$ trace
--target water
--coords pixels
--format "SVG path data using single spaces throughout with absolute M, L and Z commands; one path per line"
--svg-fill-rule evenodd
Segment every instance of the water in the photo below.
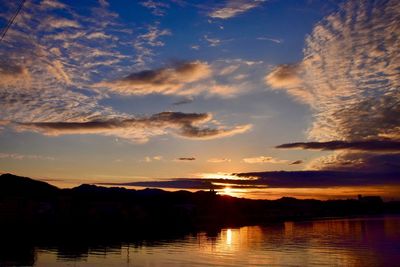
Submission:
M 214 235 L 203 233 L 194 234 L 171 240 L 141 241 L 110 244 L 83 244 L 79 242 L 61 245 L 35 244 L 30 250 L 8 251 L 8 257 L 18 257 L 18 253 L 25 253 L 19 257 L 24 258 L 24 262 L 18 262 L 7 259 L 7 255 L 1 255 L 0 266 L 7 265 L 62 266 L 213 266 L 361 266 L 400 266 L 400 217 L 392 217 L 343 219 L 334 219 L 300 222 L 289 222 L 268 226 L 254 226 L 224 229 Z

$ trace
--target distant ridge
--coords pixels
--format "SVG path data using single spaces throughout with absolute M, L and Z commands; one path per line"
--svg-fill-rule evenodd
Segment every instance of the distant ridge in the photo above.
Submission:
M 50 194 L 52 195 L 61 189 L 56 187 L 45 182 L 36 180 L 26 177 L 17 176 L 9 173 L 0 175 L 0 194 L 3 196 L 33 196 L 37 195 L 38 196 L 42 196 Z
M 189 231 L 203 229 L 215 229 L 223 227 L 261 224 L 291 220 L 302 220 L 326 217 L 357 216 L 386 214 L 387 212 L 400 213 L 400 202 L 390 202 L 384 203 L 379 196 L 371 197 L 360 197 L 356 199 L 322 201 L 313 199 L 301 200 L 289 197 L 283 197 L 277 200 L 256 200 L 220 195 L 213 191 L 204 191 L 190 192 L 181 190 L 172 192 L 159 189 L 150 189 L 136 190 L 119 187 L 108 187 L 86 184 L 70 189 L 60 189 L 45 182 L 35 180 L 10 174 L 2 174 L 0 178 L 0 225 L 0 229 L 25 229 L 34 234 L 38 228 L 47 233 L 52 229 L 58 234 L 60 228 L 64 231 L 117 231 L 124 233 L 126 231 L 147 232 L 162 231 L 160 232 Z

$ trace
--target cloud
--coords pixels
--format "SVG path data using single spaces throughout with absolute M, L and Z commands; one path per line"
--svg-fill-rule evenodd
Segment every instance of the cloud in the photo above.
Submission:
M 222 163 L 231 162 L 231 159 L 227 158 L 211 158 L 207 160 L 207 162 L 214 163 Z
M 124 95 L 140 95 L 157 94 L 181 96 L 190 99 L 197 95 L 202 95 L 208 97 L 213 97 L 232 98 L 249 92 L 249 90 L 257 90 L 259 83 L 255 81 L 261 69 L 259 65 L 263 62 L 248 61 L 243 59 L 230 59 L 228 60 L 217 60 L 209 63 L 197 60 L 196 61 L 180 62 L 164 67 L 139 71 L 133 73 L 124 77 L 97 83 L 93 86 L 106 92 L 112 92 Z M 241 75 L 241 80 L 237 79 L 237 75 Z
M 152 58 L 155 54 L 154 47 L 160 47 L 166 44 L 160 40 L 161 37 L 171 35 L 171 32 L 167 29 L 160 29 L 158 24 L 157 24 L 147 26 L 146 32 L 139 34 L 133 44 L 137 54 L 135 59 L 135 63 L 140 66 L 144 66 L 147 63 L 152 61 Z
M 86 120 L 99 115 L 108 116 L 117 113 L 110 108 L 100 105 L 98 101 L 100 97 L 96 88 L 92 88 L 93 81 L 101 77 L 106 78 L 115 75 L 116 70 L 124 70 L 128 60 L 127 55 L 122 54 L 123 48 L 132 47 L 126 43 L 131 36 L 116 37 L 116 33 L 124 27 L 115 23 L 116 15 L 103 8 L 98 8 L 98 3 L 94 2 L 78 10 L 72 6 L 54 1 L 37 1 L 23 7 L 25 11 L 21 13 L 6 37 L 6 41 L 0 48 L 0 54 L 5 55 L 0 61 L 0 119 L 16 121 L 79 121 Z M 95 32 L 97 37 L 108 35 L 112 36 L 113 42 L 103 42 L 101 38 L 95 40 L 84 38 Z M 92 18 L 101 13 L 102 20 Z M 58 12 L 62 8 L 63 18 Z M 25 33 L 29 31 L 29 38 Z
M 205 140 L 225 137 L 229 137 L 234 135 L 241 134 L 247 132 L 252 128 L 251 124 L 242 125 L 229 128 L 202 128 L 187 124 L 182 127 L 178 133 L 178 135 L 182 136 L 183 137 L 201 139 Z
M 199 61 L 194 61 L 192 62 L 180 63 L 170 67 L 161 68 L 153 70 L 147 70 L 133 73 L 121 79 L 115 80 L 111 82 L 102 82 L 97 86 L 107 87 L 112 91 L 114 91 L 120 94 L 132 94 L 141 95 L 154 93 L 169 94 L 180 94 L 183 87 L 188 84 L 209 77 L 211 73 L 210 66 L 206 63 Z
M 298 165 L 303 163 L 303 161 L 301 160 L 297 160 L 292 162 L 288 165 Z
M 229 1 L 225 1 L 225 3 L 208 14 L 210 18 L 225 19 L 232 18 L 241 14 L 244 13 L 249 10 L 257 7 L 262 4 L 266 0 L 231 0 Z
M 151 162 L 156 161 L 160 161 L 164 158 L 161 156 L 147 156 L 144 158 L 144 162 L 148 163 Z
M 40 2 L 40 8 L 43 9 L 65 9 L 66 7 L 66 5 L 56 0 L 44 0 Z
M 396 142 L 400 140 L 400 81 L 399 77 L 400 57 L 399 41 L 400 37 L 400 3 L 394 0 L 384 1 L 348 1 L 342 5 L 339 12 L 329 15 L 316 25 L 305 41 L 304 55 L 303 60 L 297 63 L 277 66 L 274 70 L 266 75 L 265 80 L 268 86 L 275 90 L 283 90 L 296 99 L 312 108 L 314 121 L 308 131 L 308 137 L 312 140 L 322 144 L 313 144 L 319 149 L 340 149 L 369 151 L 364 153 L 352 153 L 341 151 L 341 158 L 351 157 L 354 162 L 357 155 L 359 162 L 364 162 L 369 156 L 370 151 L 383 154 L 388 151 L 392 153 L 396 148 L 383 148 L 378 146 L 391 141 Z M 298 144 L 298 146 L 311 147 L 311 144 Z M 398 164 L 397 158 L 392 157 L 393 164 Z M 369 161 L 368 167 L 372 168 L 373 161 Z
M 166 3 L 164 3 L 160 1 L 149 0 L 145 0 L 147 1 L 140 2 L 140 4 L 150 10 L 153 15 L 158 16 L 164 16 L 166 13 L 166 9 L 170 6 Z
M 244 184 L 266 185 L 270 188 L 320 188 L 344 186 L 361 186 L 384 185 L 392 184 L 393 185 L 399 185 L 400 181 L 398 178 L 398 172 L 387 172 L 365 173 L 346 171 L 328 171 L 323 170 L 319 171 L 297 171 L 287 172 L 283 171 L 275 172 L 263 172 L 243 173 L 235 174 L 243 178 L 248 177 L 252 177 L 251 181 L 244 180 Z
M 158 181 L 145 181 L 129 183 L 120 184 L 110 183 L 102 183 L 103 185 L 107 185 L 132 186 L 149 187 L 164 188 L 187 189 L 196 189 L 200 190 L 203 189 L 208 190 L 212 188 L 214 189 L 221 188 L 221 189 L 224 187 L 214 185 L 210 182 L 205 180 L 185 180 L 187 179 L 180 180 L 176 179 L 178 180 Z
M 108 35 L 103 32 L 93 32 L 91 33 L 87 35 L 86 34 L 86 38 L 91 39 L 110 39 L 114 38 L 110 35 Z
M 220 39 L 216 38 L 212 38 L 207 35 L 204 35 L 204 39 L 209 43 L 209 46 L 214 47 L 220 45 L 222 41 Z
M 303 82 L 301 76 L 302 70 L 300 64 L 283 64 L 285 65 L 280 65 L 275 68 L 265 77 L 265 81 L 267 85 L 269 85 L 271 89 L 278 90 L 286 90 L 290 91 L 290 95 L 294 97 L 302 102 L 309 104 L 313 104 L 313 95 L 309 92 L 303 88 Z
M 116 136 L 132 140 L 132 141 L 141 143 L 147 141 L 149 137 L 165 134 L 171 132 L 180 137 L 195 139 L 210 139 L 230 136 L 245 132 L 246 126 L 239 126 L 231 128 L 212 128 L 208 127 L 202 128 L 196 125 L 207 123 L 212 118 L 210 114 L 202 113 L 163 112 L 147 117 L 143 117 L 131 118 L 121 117 L 78 122 L 32 122 L 16 123 L 14 127 L 19 131 L 32 131 L 41 133 L 45 135 L 56 136 L 70 134 L 97 134 L 109 136 Z
M 266 37 L 260 37 L 256 38 L 257 40 L 264 41 L 269 41 L 273 42 L 277 44 L 279 44 L 283 43 L 283 40 L 281 39 Z
M 131 75 L 108 83 L 115 93 L 119 83 L 131 83 L 138 87 L 140 94 L 151 93 L 154 86 L 156 92 L 171 94 L 170 90 L 176 90 L 178 95 L 190 97 L 201 92 L 205 94 L 213 88 L 221 93 L 229 89 L 216 83 L 209 87 L 193 84 L 207 77 L 211 67 L 206 62 L 194 61 L 180 64 L 147 72 L 154 80 L 138 69 L 152 60 L 155 54 L 153 49 L 165 45 L 160 38 L 171 34 L 169 30 L 160 28 L 159 23 L 139 25 L 134 32 L 118 19 L 118 15 L 109 10 L 108 1 L 94 1 L 82 7 L 77 8 L 70 4 L 53 1 L 35 1 L 26 6 L 7 35 L 4 43 L 0 48 L 0 54 L 4 55 L 0 62 L 0 121 L 8 122 L 0 128 L 12 127 L 20 131 L 31 131 L 54 136 L 68 134 L 93 134 L 117 136 L 138 142 L 144 142 L 154 136 L 169 134 L 192 139 L 209 139 L 234 135 L 250 129 L 250 125 L 224 126 L 216 120 L 211 122 L 211 114 L 199 115 L 204 121 L 188 116 L 186 122 L 176 118 L 180 113 L 162 113 L 144 116 L 137 116 L 120 112 L 102 104 L 102 100 L 109 97 L 108 92 L 97 86 L 101 80 L 111 81 L 117 77 L 123 77 L 133 69 L 138 70 Z M 132 43 L 137 52 L 132 55 Z M 183 90 L 188 84 L 194 87 Z M 6 4 L 12 7 L 10 0 Z M 25 33 L 29 31 L 29 39 Z
M 400 141 L 380 140 L 368 140 L 364 141 L 354 141 L 350 142 L 344 141 L 315 142 L 302 142 L 283 144 L 275 147 L 281 149 L 300 149 L 323 150 L 352 150 L 357 151 L 380 152 L 400 152 Z
M 52 157 L 37 155 L 30 155 L 14 153 L 0 153 L 0 159 L 5 159 L 22 160 L 26 160 L 24 159 L 31 160 L 56 160 L 54 159 L 56 158 Z
M 181 157 L 176 160 L 178 161 L 193 161 L 197 159 L 194 157 Z
M 42 26 L 45 27 L 54 28 L 52 29 L 69 28 L 79 28 L 82 26 L 77 21 L 64 18 L 60 18 L 53 17 L 49 18 L 48 18 Z
M 15 59 L 11 58 L 4 57 L 0 62 L 0 86 L 5 87 L 23 85 L 29 82 L 30 78 L 30 74 L 29 71 L 26 66 L 20 64 L 16 64 L 14 63 Z
M 400 65 L 400 52 L 397 43 L 400 37 L 398 13 L 400 9 L 400 2 L 392 1 L 374 1 L 358 2 L 350 1 L 343 5 L 340 12 L 328 16 L 315 26 L 311 34 L 307 37 L 303 61 L 292 65 L 281 65 L 266 76 L 266 83 L 274 88 L 281 88 L 311 106 L 315 114 L 315 120 L 309 132 L 309 137 L 321 141 L 373 139 L 383 134 L 398 132 L 400 123 L 400 96 L 397 90 L 400 86 L 400 81 L 398 77 L 398 69 Z
M 342 171 L 375 172 L 399 172 L 400 168 L 400 153 L 380 154 L 362 153 L 364 152 L 336 152 L 330 155 L 317 158 L 313 160 L 307 164 L 306 169 L 315 170 L 329 170 Z
M 237 179 L 211 178 L 204 179 L 200 178 L 181 178 L 159 181 L 142 181 L 123 183 L 108 183 L 109 185 L 150 187 L 165 188 L 200 189 L 222 189 L 228 186 L 231 188 L 243 188 L 250 189 L 252 188 L 263 189 L 266 194 L 269 189 L 279 188 L 282 189 L 298 188 L 315 188 L 319 189 L 341 187 L 374 186 L 387 186 L 389 185 L 396 186 L 400 185 L 399 172 L 386 172 L 366 173 L 339 171 L 293 171 L 289 172 L 281 171 L 272 171 L 270 172 L 262 172 L 242 173 L 234 174 L 238 177 Z
M 186 97 L 173 103 L 174 106 L 178 106 L 186 104 L 189 104 L 193 102 L 194 100 L 194 98 L 192 97 Z
M 258 156 L 260 157 L 245 158 L 242 160 L 246 163 L 252 164 L 267 163 L 278 164 L 287 163 L 287 160 L 282 160 L 278 159 L 268 156 Z

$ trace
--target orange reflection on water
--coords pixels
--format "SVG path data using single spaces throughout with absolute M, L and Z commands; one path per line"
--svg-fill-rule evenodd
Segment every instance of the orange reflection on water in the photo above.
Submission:
M 226 243 L 227 245 L 231 245 L 232 243 L 232 231 L 231 229 L 227 229 L 226 232 Z
M 261 227 L 255 226 L 223 229 L 217 233 L 199 233 L 195 235 L 189 235 L 182 239 L 151 242 L 142 242 L 138 244 L 128 244 L 102 249 L 98 247 L 88 247 L 83 249 L 84 253 L 73 259 L 77 266 L 223 266 L 267 266 L 271 265 L 282 266 L 392 266 L 400 262 L 399 246 L 400 242 L 400 217 L 382 217 L 374 218 L 337 219 L 326 220 L 297 222 L 288 222 Z M 36 266 L 70 266 L 72 259 L 64 260 L 63 249 L 57 250 L 38 250 Z

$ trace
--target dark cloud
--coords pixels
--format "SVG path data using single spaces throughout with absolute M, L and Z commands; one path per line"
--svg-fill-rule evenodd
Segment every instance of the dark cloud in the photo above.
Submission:
M 194 100 L 193 98 L 189 97 L 185 98 L 184 98 L 173 103 L 174 106 L 184 105 L 185 104 L 189 104 L 193 102 Z
M 21 66 L 17 65 L 13 65 L 5 62 L 0 62 L 0 75 L 5 75 L 16 76 L 22 74 L 25 70 L 25 68 Z
M 366 186 L 389 185 L 400 185 L 400 171 L 392 172 L 380 172 L 372 173 L 345 171 L 333 171 L 323 170 L 321 171 L 300 171 L 286 172 L 282 171 L 278 172 L 264 172 L 242 173 L 236 174 L 240 177 L 249 177 L 256 178 L 254 181 L 250 179 L 249 183 L 262 184 L 266 185 L 271 188 L 320 188 L 344 186 Z
M 231 188 L 262 188 L 266 189 L 273 188 L 324 188 L 354 186 L 373 186 L 400 185 L 400 171 L 388 172 L 379 172 L 373 173 L 342 171 L 329 171 L 296 171 L 288 172 L 282 171 L 242 173 L 235 174 L 239 179 L 227 179 L 219 178 L 211 179 L 189 178 L 179 178 L 161 181 L 144 181 L 125 183 L 112 184 L 112 185 L 129 186 L 155 187 L 162 188 L 202 189 L 222 189 L 228 186 Z
M 20 84 L 21 85 L 25 82 L 30 78 L 29 71 L 26 66 L 20 64 L 16 64 L 13 62 L 18 60 L 11 58 L 2 58 L 4 59 L 0 59 L 0 86 L 9 87 L 7 86 Z
M 196 189 L 200 190 L 217 189 L 222 189 L 224 186 L 213 185 L 210 181 L 198 179 L 174 179 L 176 180 L 156 181 L 145 181 L 141 182 L 123 183 L 100 183 L 103 185 L 107 185 L 130 186 L 149 187 L 164 188 L 187 189 Z
M 370 172 L 389 172 L 387 171 L 400 172 L 400 153 L 387 153 L 379 154 L 381 153 L 358 152 L 345 152 L 343 153 L 335 153 L 329 156 L 318 158 L 312 161 L 308 165 L 309 169 L 319 169 L 330 170 L 347 171 Z
M 148 117 L 126 118 L 115 118 L 99 120 L 95 120 L 80 122 L 40 122 L 18 123 L 16 125 L 17 130 L 23 131 L 27 130 L 39 132 L 47 135 L 51 135 L 55 136 L 67 134 L 94 134 L 113 135 L 141 142 L 146 141 L 151 136 L 164 134 L 171 128 L 175 134 L 179 136 L 188 138 L 207 139 L 229 136 L 247 131 L 250 126 L 238 126 L 230 129 L 224 128 L 208 128 L 210 127 L 201 128 L 195 125 L 206 123 L 212 118 L 210 114 L 204 113 L 161 112 Z
M 193 161 L 197 159 L 193 157 L 181 157 L 176 160 L 183 161 Z
M 234 135 L 246 132 L 251 129 L 251 125 L 247 125 L 237 126 L 229 129 L 219 128 L 202 128 L 189 124 L 185 124 L 179 131 L 179 135 L 185 137 L 191 138 L 206 139 L 211 139 L 217 136 L 220 137 L 225 137 Z
M 300 149 L 323 150 L 350 150 L 357 151 L 380 152 L 400 152 L 400 141 L 380 140 L 368 140 L 364 141 L 340 141 L 318 142 L 303 142 L 289 143 L 276 146 L 276 148 L 281 149 Z
M 288 165 L 296 165 L 301 164 L 304 162 L 301 160 L 297 160 L 292 162 Z

